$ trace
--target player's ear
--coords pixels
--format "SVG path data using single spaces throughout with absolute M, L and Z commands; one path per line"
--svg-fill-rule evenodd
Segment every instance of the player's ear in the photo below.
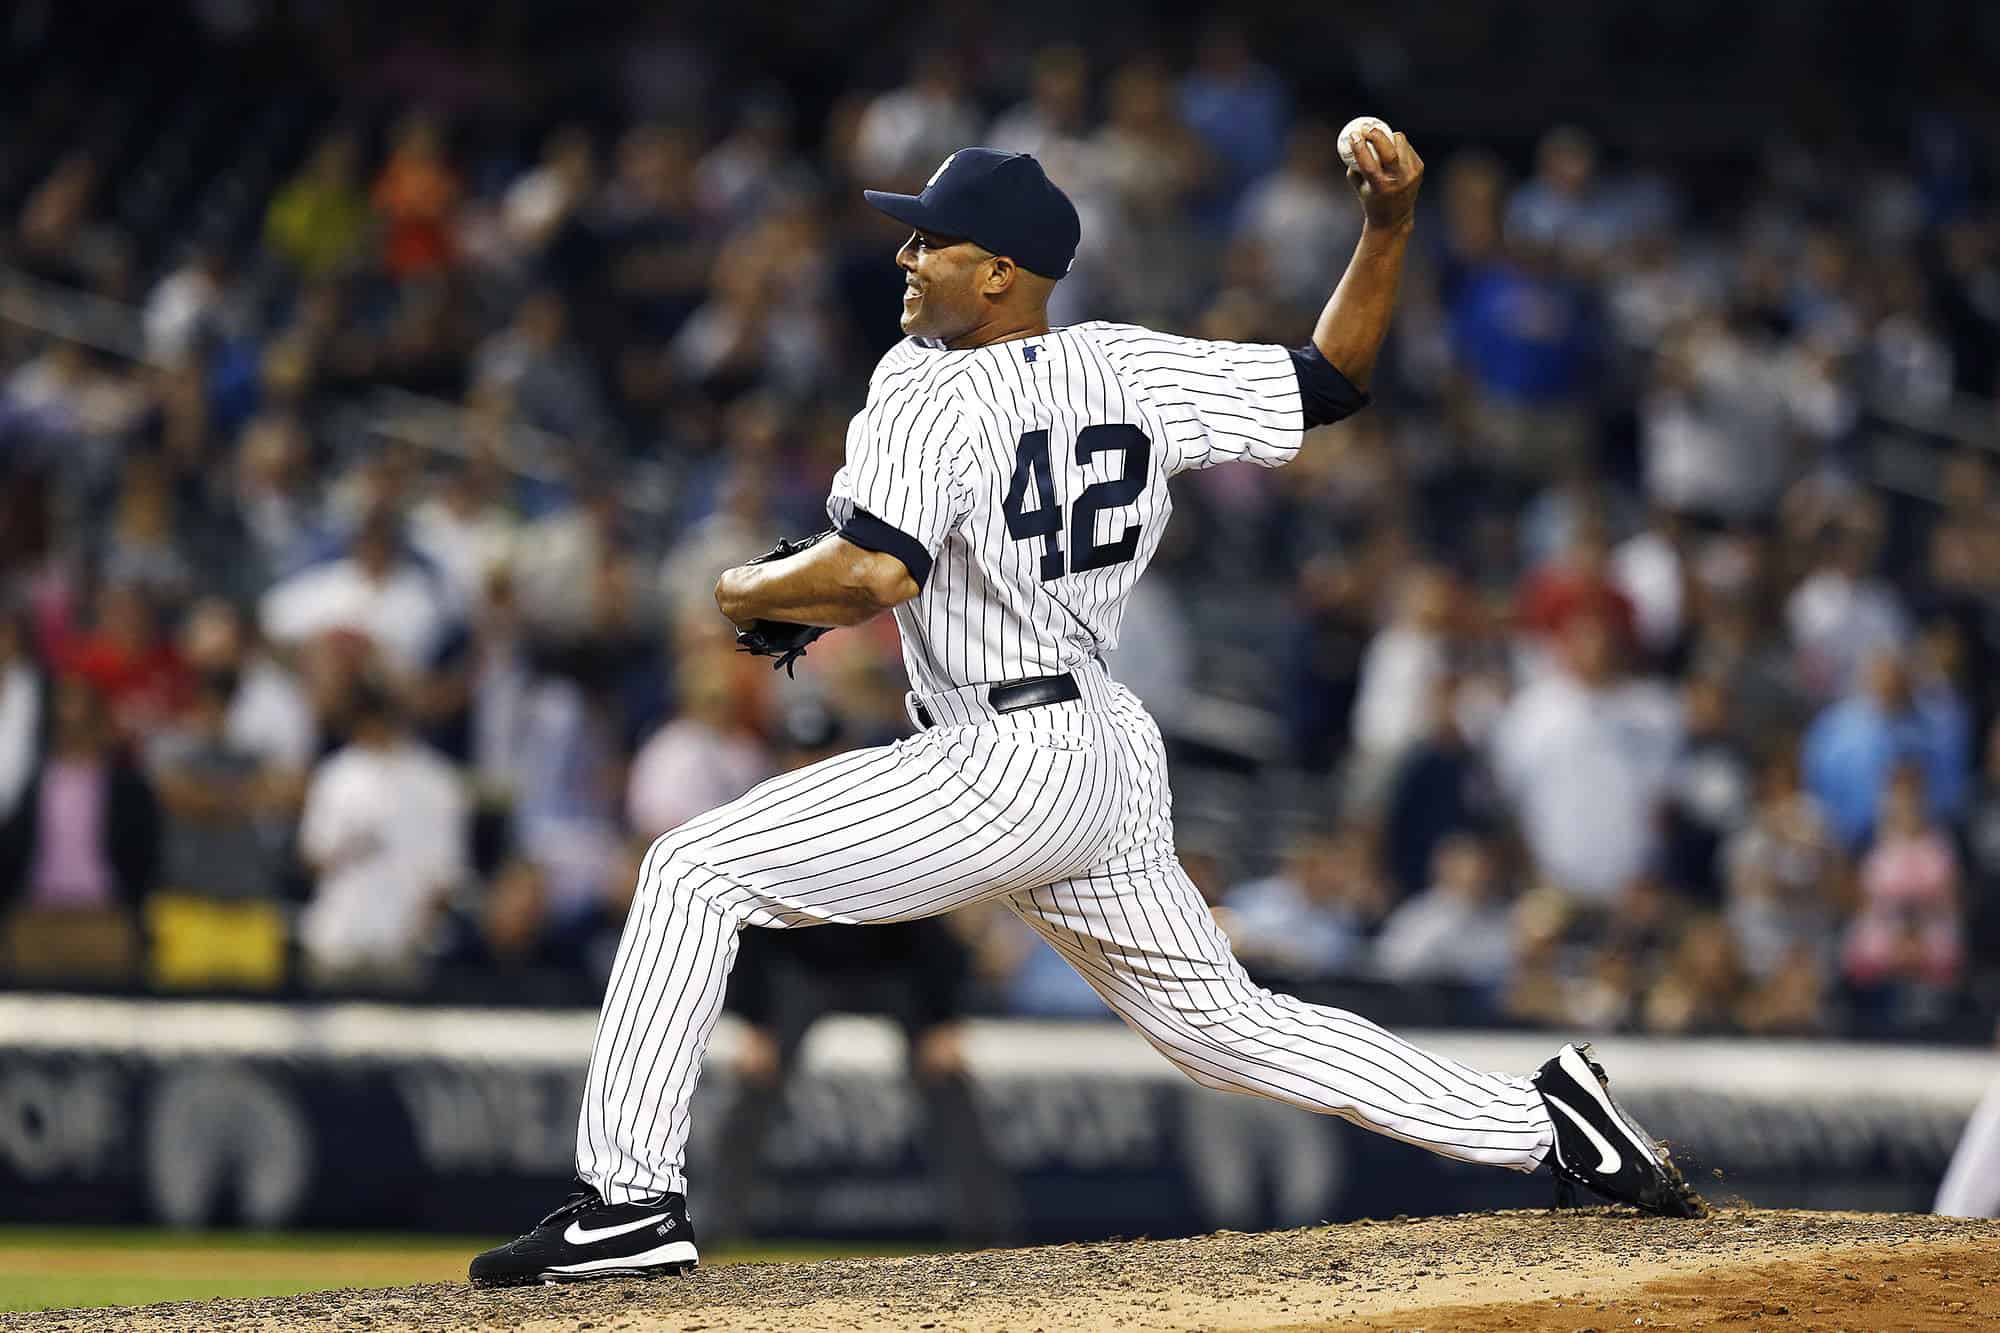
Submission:
M 995 297 L 1002 296 L 1013 287 L 1019 270 L 1012 260 L 1005 256 L 995 255 L 986 260 L 986 273 L 982 286 L 983 294 Z

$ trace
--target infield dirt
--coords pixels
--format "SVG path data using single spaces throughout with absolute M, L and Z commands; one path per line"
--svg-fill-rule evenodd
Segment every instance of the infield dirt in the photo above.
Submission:
M 616 1333 L 911 1329 L 984 1333 L 1073 1330 L 1551 1329 L 1975 1329 L 2000 1327 L 2000 1224 L 1917 1216 L 1724 1209 L 1701 1221 L 1667 1221 L 1609 1208 L 1568 1212 L 1511 1212 L 1161 1241 L 1115 1242 L 969 1254 L 710 1267 L 688 1278 L 485 1292 L 447 1283 L 374 1291 L 332 1291 L 287 1298 L 0 1316 L 0 1331 L 172 1333 L 319 1330 L 589 1330 Z

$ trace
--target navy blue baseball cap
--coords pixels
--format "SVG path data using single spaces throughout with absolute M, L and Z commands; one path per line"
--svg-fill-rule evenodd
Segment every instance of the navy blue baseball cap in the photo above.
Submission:
M 863 191 L 868 204 L 915 229 L 974 242 L 994 254 L 1007 256 L 1025 268 L 1047 278 L 1060 279 L 1068 272 L 1080 240 L 1080 217 L 1068 197 L 1050 181 L 1039 162 L 1032 155 L 971 146 L 949 155 L 917 196 L 870 190 Z

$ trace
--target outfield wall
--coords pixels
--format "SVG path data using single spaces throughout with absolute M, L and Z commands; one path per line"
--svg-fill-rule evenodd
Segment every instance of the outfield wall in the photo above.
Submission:
M 575 1115 L 594 1013 L 119 1000 L 0 995 L 0 1220 L 508 1230 L 548 1206 L 570 1177 Z M 981 1101 L 1003 1157 L 1022 1181 L 1027 1227 L 1035 1239 L 1152 1235 L 1548 1203 L 1546 1179 L 1451 1163 L 1331 1119 L 1197 1088 L 1117 1025 L 994 1020 L 970 1024 L 967 1046 Z M 1926 1210 L 1965 1117 L 2000 1068 L 1993 1054 L 1960 1048 L 1612 1037 L 1598 1043 L 1621 1099 L 1691 1160 L 1707 1192 L 1775 1206 Z M 770 1231 L 793 1235 L 919 1237 L 936 1234 L 935 1200 L 918 1151 L 918 1101 L 902 1078 L 902 1037 L 879 1019 L 830 1017 L 810 1037 L 753 1213 Z M 1527 1071 L 1547 1057 L 1554 1042 L 1540 1033 L 1411 1032 L 1419 1042 L 1481 1067 Z M 718 1124 L 739 1029 L 725 1017 L 700 1094 L 690 1161 L 699 1212 L 700 1165 Z

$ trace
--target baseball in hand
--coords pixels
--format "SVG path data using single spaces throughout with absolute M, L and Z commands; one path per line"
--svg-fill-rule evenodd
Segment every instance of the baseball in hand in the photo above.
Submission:
M 1378 129 L 1393 141 L 1394 133 L 1384 121 L 1374 116 L 1359 116 L 1344 125 L 1338 136 L 1338 152 L 1341 159 L 1349 169 L 1357 168 L 1354 145 L 1358 136 L 1365 136 L 1369 131 Z

